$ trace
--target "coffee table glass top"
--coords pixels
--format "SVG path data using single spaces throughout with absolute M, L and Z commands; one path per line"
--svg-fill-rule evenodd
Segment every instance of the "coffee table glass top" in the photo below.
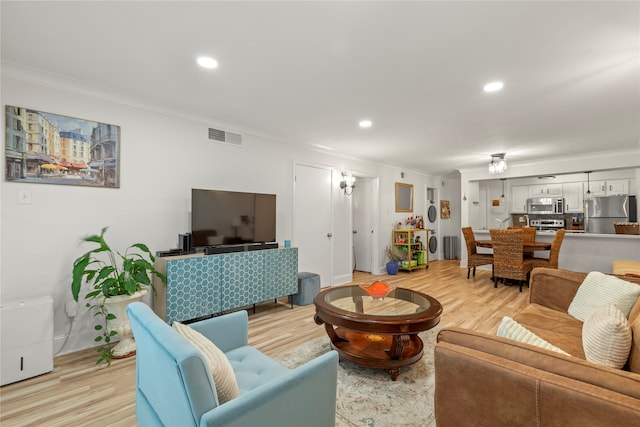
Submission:
M 397 288 L 392 291 L 384 298 L 375 298 L 371 296 L 364 290 L 358 286 L 344 286 L 332 289 L 327 292 L 324 297 L 324 301 L 331 306 L 349 313 L 365 314 L 375 316 L 404 316 L 423 312 L 429 310 L 431 303 L 424 295 L 407 289 Z

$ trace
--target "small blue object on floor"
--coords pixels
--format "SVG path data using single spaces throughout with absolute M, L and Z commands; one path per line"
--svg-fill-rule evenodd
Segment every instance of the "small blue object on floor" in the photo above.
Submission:
M 297 305 L 307 305 L 312 304 L 315 297 L 320 292 L 320 277 L 318 274 L 309 272 L 298 272 L 298 293 L 293 296 L 293 302 Z

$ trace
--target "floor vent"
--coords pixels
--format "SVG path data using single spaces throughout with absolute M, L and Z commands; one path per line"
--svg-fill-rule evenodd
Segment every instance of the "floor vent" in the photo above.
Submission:
M 213 128 L 209 128 L 208 133 L 208 138 L 211 140 L 230 144 L 238 146 L 242 146 L 242 135 Z

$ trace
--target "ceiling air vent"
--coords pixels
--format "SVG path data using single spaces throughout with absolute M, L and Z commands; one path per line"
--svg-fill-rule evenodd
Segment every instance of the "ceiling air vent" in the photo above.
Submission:
M 242 135 L 213 128 L 208 128 L 208 138 L 211 140 L 230 144 L 240 146 L 242 145 Z

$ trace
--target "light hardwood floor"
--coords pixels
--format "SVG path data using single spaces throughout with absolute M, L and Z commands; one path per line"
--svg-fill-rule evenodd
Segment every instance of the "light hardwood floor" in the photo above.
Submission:
M 135 358 L 115 360 L 110 367 L 95 367 L 97 355 L 94 348 L 56 357 L 53 372 L 0 388 L 0 423 L 1 427 L 30 426 L 135 426 Z M 517 287 L 500 285 L 496 290 L 490 279 L 490 271 L 477 270 L 476 278 L 466 279 L 466 269 L 460 269 L 458 260 L 442 260 L 430 263 L 429 269 L 410 272 L 400 272 L 394 276 L 374 276 L 359 271 L 354 274 L 354 284 L 384 280 L 393 285 L 422 291 L 438 299 L 443 306 L 441 326 L 460 326 L 494 334 L 503 316 L 512 316 L 527 304 L 528 288 L 519 293 Z M 249 342 L 268 355 L 274 356 L 318 337 L 325 336 L 324 328 L 313 321 L 314 305 L 290 307 L 285 297 L 276 304 L 270 302 L 259 304 L 255 314 L 249 311 Z

